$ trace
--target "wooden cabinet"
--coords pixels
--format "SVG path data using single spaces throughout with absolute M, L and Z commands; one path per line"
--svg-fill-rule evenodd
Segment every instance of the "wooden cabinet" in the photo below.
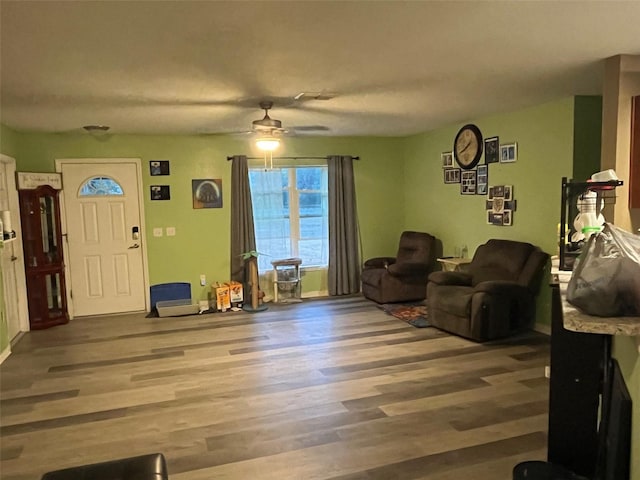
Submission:
M 20 190 L 19 194 L 26 278 L 30 326 L 31 329 L 42 329 L 66 323 L 69 319 L 67 309 L 59 202 L 58 190 L 46 185 L 29 190 Z
M 630 176 L 629 189 L 630 193 L 630 208 L 640 209 L 640 96 L 633 97 L 632 109 L 631 134 Z

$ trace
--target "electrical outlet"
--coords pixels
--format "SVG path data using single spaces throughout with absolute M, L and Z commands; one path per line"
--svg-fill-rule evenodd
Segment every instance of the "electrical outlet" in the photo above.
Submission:
M 169 236 L 174 236 L 176 235 L 176 231 L 175 227 L 166 227 L 166 235 Z
M 203 274 L 201 274 L 200 277 L 200 285 L 202 286 L 206 286 L 206 276 Z
M 156 237 L 162 237 L 163 235 L 163 229 L 161 228 L 154 228 L 153 231 L 153 236 Z

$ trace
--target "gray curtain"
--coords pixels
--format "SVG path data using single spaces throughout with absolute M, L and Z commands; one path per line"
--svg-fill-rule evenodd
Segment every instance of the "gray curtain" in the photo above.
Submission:
M 231 279 L 245 284 L 247 278 L 245 271 L 246 266 L 241 254 L 256 249 L 256 246 L 251 195 L 248 172 L 247 156 L 239 155 L 232 158 L 231 193 L 231 251 L 230 255 Z
M 359 250 L 357 212 L 353 168 L 353 160 L 351 156 L 328 156 L 329 238 L 329 254 L 328 285 L 329 295 L 346 295 L 360 292 L 360 254 Z

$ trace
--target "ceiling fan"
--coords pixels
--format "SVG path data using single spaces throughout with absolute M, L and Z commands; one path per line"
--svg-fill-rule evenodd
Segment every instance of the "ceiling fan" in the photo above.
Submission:
M 301 134 L 322 131 L 329 131 L 328 127 L 321 125 L 311 125 L 295 126 L 288 128 L 283 128 L 281 120 L 273 118 L 269 116 L 269 110 L 273 108 L 273 101 L 264 100 L 259 103 L 260 108 L 264 110 L 265 114 L 262 119 L 254 120 L 252 123 L 252 132 L 262 135 L 278 136 L 296 134 Z
M 261 109 L 263 109 L 265 113 L 263 118 L 252 122 L 253 131 L 264 134 L 279 134 L 287 132 L 282 127 L 282 122 L 277 119 L 272 119 L 269 115 L 269 111 L 273 106 L 273 101 L 261 101 L 259 105 Z

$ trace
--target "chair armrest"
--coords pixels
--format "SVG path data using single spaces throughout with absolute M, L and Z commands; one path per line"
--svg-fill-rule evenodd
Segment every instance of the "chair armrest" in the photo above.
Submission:
M 512 281 L 485 281 L 477 284 L 474 288 L 474 293 L 478 292 L 482 292 L 494 294 L 514 296 L 530 295 L 530 292 L 528 288 Z
M 396 263 L 389 265 L 388 269 L 389 273 L 395 276 L 403 276 L 426 275 L 429 271 L 429 266 L 424 263 L 410 262 L 404 262 L 400 263 Z
M 472 278 L 470 274 L 464 272 L 452 271 L 438 271 L 430 274 L 428 278 L 429 282 L 432 282 L 439 285 L 466 286 L 471 286 Z
M 364 266 L 366 268 L 386 268 L 390 265 L 394 264 L 397 258 L 394 257 L 375 257 L 365 261 Z

